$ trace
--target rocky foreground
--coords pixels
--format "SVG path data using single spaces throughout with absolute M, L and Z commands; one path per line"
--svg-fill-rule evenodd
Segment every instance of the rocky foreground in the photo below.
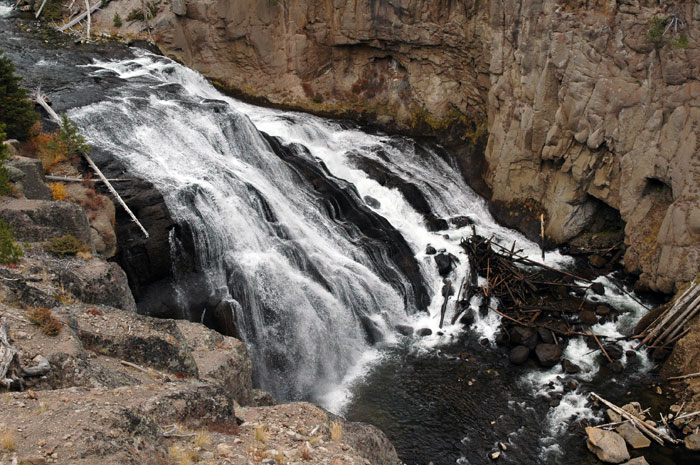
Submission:
M 347 422 L 307 402 L 276 405 L 269 394 L 252 388 L 252 365 L 243 343 L 193 322 L 157 319 L 137 314 L 125 274 L 117 264 L 106 261 L 104 256 L 115 252 L 104 241 L 110 231 L 99 231 L 100 214 L 89 214 L 77 203 L 48 200 L 50 193 L 44 183 L 39 161 L 17 158 L 9 162 L 16 198 L 0 197 L 0 216 L 14 226 L 15 239 L 22 245 L 24 256 L 18 264 L 0 266 L 0 367 L 9 360 L 9 368 L 0 386 L 0 463 L 183 464 L 195 463 L 218 464 L 261 462 L 271 463 L 386 464 L 400 463 L 392 445 L 380 431 L 369 425 Z M 83 240 L 91 250 L 76 256 L 59 257 L 46 250 L 46 241 L 69 233 Z M 111 212 L 113 225 L 113 205 L 105 198 L 98 203 Z

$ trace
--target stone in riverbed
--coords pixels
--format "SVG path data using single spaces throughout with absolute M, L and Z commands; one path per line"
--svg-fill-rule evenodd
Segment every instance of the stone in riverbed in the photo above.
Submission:
M 565 373 L 570 374 L 575 374 L 580 372 L 581 371 L 581 367 L 567 359 L 563 359 L 561 363 L 562 363 L 562 368 Z
M 523 345 L 519 345 L 510 350 L 509 358 L 510 362 L 516 365 L 520 365 L 526 362 L 529 356 L 530 349 Z
M 598 459 L 604 462 L 617 464 L 629 460 L 630 456 L 624 439 L 618 434 L 611 431 L 607 431 L 594 427 L 587 427 L 586 432 L 588 437 L 586 442 L 588 449 L 596 455 Z
M 609 314 L 611 310 L 609 306 L 603 305 L 598 305 L 595 310 L 595 313 L 600 316 L 605 316 Z
M 515 345 L 523 345 L 527 347 L 532 350 L 537 344 L 537 332 L 533 329 L 519 326 L 515 326 L 511 331 L 511 343 Z
M 404 336 L 412 336 L 414 331 L 412 326 L 399 324 L 394 327 L 395 328 L 397 332 Z
M 695 433 L 688 436 L 684 439 L 685 446 L 688 450 L 695 451 L 700 451 L 700 433 Z
M 425 254 L 428 255 L 435 255 L 437 251 L 436 250 L 433 246 L 429 245 L 426 247 Z
M 421 328 L 416 332 L 417 336 L 422 337 L 430 336 L 432 334 L 432 330 L 429 328 Z
M 584 310 L 579 313 L 579 318 L 581 322 L 582 323 L 588 325 L 593 325 L 597 323 L 597 318 L 594 312 L 589 310 Z
M 376 199 L 374 197 L 368 196 L 364 196 L 364 198 L 363 199 L 368 206 L 375 209 L 379 209 L 381 207 L 381 203 Z
M 651 445 L 651 441 L 634 426 L 631 423 L 627 422 L 618 426 L 616 430 L 625 440 L 632 448 L 636 449 L 649 447 Z
M 543 328 L 538 328 L 537 331 L 541 341 L 548 344 L 555 343 L 554 337 L 549 329 Z
M 452 269 L 452 262 L 451 258 L 448 254 L 444 253 L 439 253 L 441 254 L 435 255 L 434 259 L 438 269 L 438 271 L 441 276 L 445 276 L 449 274 Z
M 474 221 L 470 218 L 466 216 L 456 216 L 458 217 L 453 217 L 449 219 L 449 222 L 453 225 L 458 228 L 460 228 L 474 224 Z
M 605 291 L 604 285 L 603 284 L 598 282 L 591 283 L 590 290 L 593 292 L 598 295 L 604 295 Z
M 561 346 L 554 344 L 538 344 L 535 349 L 536 356 L 540 364 L 544 367 L 551 367 L 557 364 L 562 354 L 562 350 Z

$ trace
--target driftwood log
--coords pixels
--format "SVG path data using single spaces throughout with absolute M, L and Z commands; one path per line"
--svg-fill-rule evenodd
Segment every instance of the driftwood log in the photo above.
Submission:
M 22 380 L 26 377 L 42 376 L 49 372 L 51 368 L 49 361 L 44 357 L 40 355 L 34 359 L 37 365 L 30 367 L 23 367 L 20 362 L 19 357 L 19 351 L 11 345 L 9 341 L 7 320 L 4 316 L 0 316 L 0 383 L 7 389 L 16 386 L 22 387 Z

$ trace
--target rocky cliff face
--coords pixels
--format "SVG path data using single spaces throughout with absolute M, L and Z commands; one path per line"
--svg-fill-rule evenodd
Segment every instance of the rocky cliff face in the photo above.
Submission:
M 149 23 L 152 37 L 164 53 L 200 71 L 233 92 L 273 104 L 338 116 L 352 116 L 393 129 L 440 135 L 451 141 L 477 137 L 488 114 L 485 180 L 492 191 L 492 199 L 508 207 L 528 201 L 547 213 L 546 235 L 558 244 L 587 232 L 599 232 L 614 225 L 624 229 L 627 249 L 624 259 L 627 270 L 640 274 L 641 285 L 667 293 L 697 274 L 700 261 L 700 159 L 697 148 L 700 94 L 699 3 L 626 0 L 534 0 L 448 1 L 396 0 L 330 1 L 180 0 L 162 6 Z M 136 0 L 115 1 L 95 16 L 101 28 L 117 32 L 111 23 L 115 10 L 125 17 Z M 135 22 L 119 30 L 123 33 L 139 33 L 147 24 Z
M 695 2 L 668 2 L 676 5 L 662 9 L 656 2 L 623 1 L 589 2 L 588 9 L 577 7 L 580 2 L 526 1 L 491 2 L 491 84 L 488 103 L 490 139 L 485 155 L 489 167 L 487 176 L 495 200 L 534 199 L 542 204 L 549 217 L 546 234 L 560 243 L 590 229 L 601 215 L 619 212 L 625 225 L 625 265 L 629 271 L 641 273 L 640 281 L 655 291 L 672 292 L 677 284 L 695 278 L 700 256 L 700 160 L 697 143 L 700 117 L 700 51 L 695 40 L 700 22 L 700 5 Z M 663 34 L 670 17 L 679 19 L 677 32 L 674 24 Z

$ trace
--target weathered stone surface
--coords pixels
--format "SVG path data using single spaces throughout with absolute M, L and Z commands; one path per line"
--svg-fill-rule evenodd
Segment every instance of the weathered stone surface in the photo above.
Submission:
M 48 266 L 57 274 L 59 284 L 66 291 L 86 303 L 106 305 L 129 311 L 136 311 L 136 305 L 128 284 L 127 278 L 124 272 L 118 264 L 94 258 L 89 260 L 75 259 L 69 259 L 63 262 L 58 266 Z
M 66 202 L 60 202 L 41 200 L 15 199 L 4 197 L 0 201 L 0 217 L 12 225 L 15 240 L 30 242 L 47 241 L 52 238 L 61 236 L 69 233 L 91 245 L 90 227 L 86 213 L 80 206 Z
M 5 162 L 5 166 L 10 169 L 10 181 L 14 182 L 16 187 L 27 199 L 48 200 L 53 200 L 52 192 L 46 183 L 44 175 L 41 160 L 17 156 Z M 14 177 L 12 173 L 18 173 Z
M 604 430 L 594 427 L 587 427 L 586 432 L 588 437 L 586 442 L 589 450 L 595 454 L 601 461 L 609 463 L 621 463 L 631 459 L 626 446 L 625 441 L 620 435 L 614 432 Z
M 616 430 L 625 440 L 632 448 L 636 449 L 649 447 L 651 443 L 650 439 L 648 438 L 629 422 L 626 422 L 617 427 Z

